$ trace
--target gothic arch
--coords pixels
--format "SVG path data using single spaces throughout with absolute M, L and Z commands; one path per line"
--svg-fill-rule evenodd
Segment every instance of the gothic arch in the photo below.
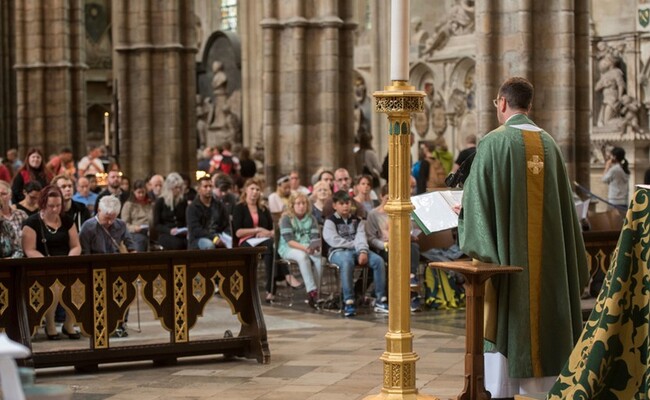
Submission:
M 433 71 L 430 66 L 425 63 L 420 61 L 413 64 L 410 69 L 410 80 L 417 90 L 424 90 L 425 83 L 429 82 L 434 84 L 434 75 Z

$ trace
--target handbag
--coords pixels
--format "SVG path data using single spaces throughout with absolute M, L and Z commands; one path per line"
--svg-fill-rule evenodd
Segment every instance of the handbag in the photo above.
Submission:
M 98 222 L 99 226 L 101 226 L 103 230 L 108 236 L 115 247 L 118 251 L 118 252 L 123 254 L 125 253 L 129 253 L 128 249 L 124 243 L 124 241 L 120 241 L 119 245 L 116 240 L 112 237 L 106 228 Z

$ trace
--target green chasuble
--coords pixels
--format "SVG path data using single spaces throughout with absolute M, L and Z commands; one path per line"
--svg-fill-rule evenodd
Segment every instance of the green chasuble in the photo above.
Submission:
M 582 330 L 580 295 L 589 278 L 584 244 L 564 161 L 559 149 L 550 135 L 539 128 L 525 115 L 519 114 L 512 117 L 503 125 L 488 134 L 481 140 L 468 178 L 465 182 L 462 209 L 459 221 L 459 244 L 465 254 L 484 262 L 524 267 L 522 272 L 492 278 L 486 294 L 486 351 L 496 351 L 507 357 L 510 378 L 526 378 L 558 375 L 568 358 Z

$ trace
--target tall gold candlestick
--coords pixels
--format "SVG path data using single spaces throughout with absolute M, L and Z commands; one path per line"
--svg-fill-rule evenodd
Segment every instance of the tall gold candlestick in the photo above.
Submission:
M 410 199 L 410 144 L 411 134 L 410 125 L 411 113 L 423 112 L 425 93 L 408 84 L 409 12 L 410 4 L 409 0 L 391 0 L 391 75 L 392 85 L 373 93 L 376 101 L 376 112 L 388 113 L 389 127 L 389 182 L 388 201 L 385 208 L 389 218 L 389 321 L 386 337 L 386 350 L 380 358 L 383 362 L 383 387 L 380 394 L 366 397 L 366 400 L 415 400 L 436 399 L 435 397 L 418 394 L 416 387 L 416 362 L 419 358 L 413 350 L 413 336 L 410 329 L 410 214 L 413 209 Z

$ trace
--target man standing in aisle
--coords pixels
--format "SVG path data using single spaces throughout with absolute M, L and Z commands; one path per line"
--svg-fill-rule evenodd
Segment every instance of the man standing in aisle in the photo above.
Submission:
M 486 283 L 485 360 L 485 383 L 494 398 L 511 398 L 517 393 L 548 392 L 564 365 L 582 329 L 580 296 L 588 278 L 584 244 L 563 157 L 552 137 L 528 119 L 534 92 L 532 84 L 527 79 L 514 77 L 503 83 L 494 102 L 500 126 L 481 139 L 468 179 L 465 183 L 463 201 L 459 222 L 460 247 L 465 254 L 484 262 L 524 267 L 524 272 L 494 277 Z

